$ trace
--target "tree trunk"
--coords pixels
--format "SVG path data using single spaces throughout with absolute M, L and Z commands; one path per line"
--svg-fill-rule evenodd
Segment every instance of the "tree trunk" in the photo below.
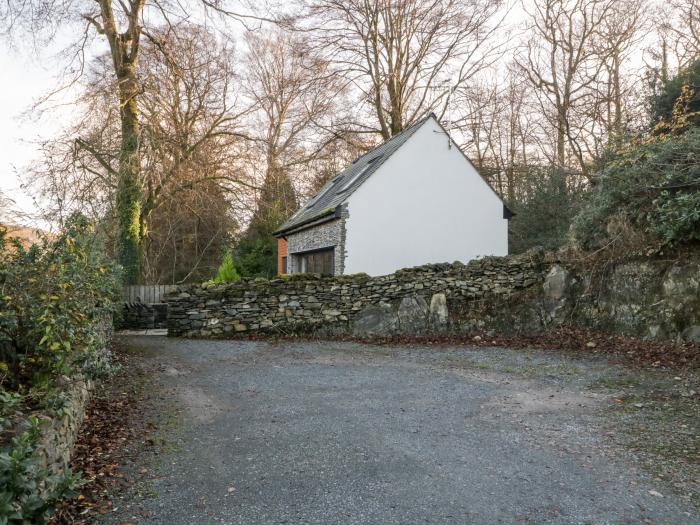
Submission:
M 567 140 L 566 129 L 566 115 L 564 110 L 559 110 L 558 113 L 556 136 L 556 164 L 558 168 L 564 168 L 566 161 L 566 144 Z
M 613 56 L 613 89 L 614 107 L 613 130 L 613 144 L 617 147 L 621 146 L 622 142 L 623 129 L 622 128 L 622 94 L 621 89 L 620 66 L 621 66 L 619 54 L 616 50 Z
M 119 178 L 116 201 L 118 221 L 117 246 L 116 244 L 117 259 L 123 268 L 125 282 L 131 284 L 141 282 L 142 251 L 141 224 L 141 189 L 138 110 L 136 100 L 138 88 L 132 66 L 118 76 L 120 87 L 120 115 L 122 132 L 119 165 Z

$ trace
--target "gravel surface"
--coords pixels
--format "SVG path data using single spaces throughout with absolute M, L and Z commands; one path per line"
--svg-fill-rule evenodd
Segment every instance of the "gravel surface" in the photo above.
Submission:
M 613 436 L 619 379 L 635 373 L 601 359 L 577 359 L 553 352 L 481 348 L 436 348 L 376 347 L 351 343 L 297 342 L 203 341 L 131 336 L 123 338 L 138 362 L 154 371 L 154 402 L 143 409 L 160 424 L 161 451 L 146 462 L 140 480 L 104 519 L 106 523 L 224 524 L 448 524 L 700 524 L 700 516 L 685 485 L 651 475 Z M 689 478 L 697 479 L 697 463 Z

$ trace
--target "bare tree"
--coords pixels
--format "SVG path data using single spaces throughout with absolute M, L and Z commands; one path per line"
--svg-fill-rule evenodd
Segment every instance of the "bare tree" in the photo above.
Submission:
M 212 277 L 233 237 L 237 233 L 238 225 L 235 217 L 236 207 L 231 204 L 229 192 L 216 181 L 200 181 L 189 189 L 179 191 L 176 198 L 167 198 L 153 211 L 149 220 L 149 228 L 145 243 L 144 275 L 148 282 L 163 283 L 201 282 Z
M 139 135 L 140 176 L 137 225 L 144 250 L 153 253 L 149 224 L 151 214 L 161 206 L 181 197 L 193 201 L 199 185 L 210 188 L 215 186 L 225 189 L 230 208 L 246 201 L 242 194 L 254 187 L 237 163 L 240 154 L 239 147 L 245 136 L 239 128 L 246 109 L 237 110 L 234 92 L 235 75 L 231 45 L 217 42 L 216 38 L 201 27 L 182 23 L 175 29 L 154 30 L 142 50 L 141 62 L 136 73 L 140 79 L 140 109 L 141 129 Z M 43 159 L 28 176 L 53 206 L 54 217 L 62 219 L 76 209 L 90 212 L 95 218 L 114 217 L 121 175 L 119 169 L 121 145 L 119 107 L 113 96 L 112 79 L 106 57 L 99 57 L 92 65 L 83 94 L 77 106 L 85 110 L 63 134 L 41 145 Z M 144 272 L 153 275 L 153 264 L 144 260 Z
M 598 52 L 603 62 L 605 77 L 598 92 L 599 102 L 602 106 L 603 127 L 607 140 L 618 147 L 622 142 L 622 137 L 635 113 L 628 107 L 635 92 L 635 76 L 631 71 L 623 69 L 631 54 L 638 50 L 637 45 L 641 39 L 641 32 L 644 22 L 644 10 L 647 6 L 646 0 L 623 0 L 615 3 L 602 21 L 598 31 L 599 39 L 595 43 L 598 47 Z
M 189 190 L 201 182 L 209 183 L 213 181 L 227 185 L 232 192 L 254 186 L 235 165 L 241 141 L 250 137 L 241 127 L 244 117 L 251 110 L 238 100 L 236 91 L 238 80 L 235 69 L 232 44 L 225 42 L 218 44 L 215 36 L 199 25 L 182 24 L 174 30 L 158 33 L 143 61 L 141 75 L 143 79 L 142 110 L 144 117 L 142 139 L 145 145 L 143 167 L 145 185 L 139 222 L 142 227 L 147 223 L 149 215 L 159 204 L 162 198 L 174 198 L 178 191 Z M 181 172 L 187 172 L 189 176 L 182 178 Z
M 6 196 L 4 192 L 0 189 L 0 227 L 6 225 L 13 220 L 14 220 L 16 213 L 14 210 L 15 203 L 13 200 Z
M 459 97 L 453 120 L 453 133 L 462 135 L 465 140 L 464 149 L 480 171 L 489 181 L 497 192 L 509 202 L 515 201 L 518 185 L 518 177 L 531 160 L 536 163 L 538 159 L 537 151 L 540 146 L 537 140 L 537 130 L 533 122 L 541 116 L 532 110 L 532 101 L 528 91 L 522 89 L 523 81 L 517 70 L 510 68 L 504 78 L 493 77 L 474 84 Z
M 292 214 L 298 206 L 295 186 L 304 186 L 308 181 L 309 166 L 335 137 L 327 131 L 330 117 L 338 108 L 338 97 L 342 96 L 340 81 L 330 69 L 328 62 L 318 57 L 307 40 L 298 35 L 275 30 L 248 34 L 246 39 L 248 50 L 245 60 L 244 90 L 256 110 L 251 116 L 250 135 L 253 142 L 254 159 L 250 167 L 261 166 L 255 175 L 262 180 L 261 190 L 257 200 L 256 220 L 265 224 L 278 223 Z
M 373 144 L 367 135 L 350 129 L 339 129 L 333 133 L 333 140 L 325 141 L 322 149 L 311 159 L 308 172 L 310 179 L 305 185 L 307 189 L 306 193 L 310 196 L 316 193 L 335 175 L 346 168 L 352 161 L 369 150 Z
M 435 110 L 442 119 L 447 107 L 448 86 L 454 88 L 464 85 L 501 56 L 503 45 L 492 38 L 499 24 L 496 16 L 503 2 L 499 0 L 309 0 L 303 21 L 297 26 L 309 32 L 317 48 L 324 51 L 348 84 L 359 91 L 364 108 L 369 111 L 370 123 L 358 122 L 361 128 L 387 139 L 399 132 L 425 112 Z
M 571 155 L 585 173 L 587 167 L 582 134 L 586 123 L 574 122 L 575 113 L 584 118 L 592 117 L 583 109 L 594 100 L 592 88 L 604 66 L 604 61 L 600 60 L 600 51 L 596 44 L 603 24 L 615 4 L 615 0 L 533 0 L 526 30 L 528 37 L 516 60 L 525 76 L 538 93 L 543 114 L 549 121 L 555 135 L 555 145 L 551 160 L 559 167 L 567 167 Z
M 674 23 L 670 24 L 669 27 L 680 47 L 680 52 L 678 53 L 679 63 L 679 67 L 684 68 L 691 62 L 700 56 L 700 0 L 672 0 L 671 4 L 675 18 Z
M 16 33 L 25 30 L 27 34 L 52 40 L 60 29 L 72 30 L 78 36 L 69 47 L 73 50 L 81 72 L 85 54 L 95 37 L 108 45 L 113 83 L 118 104 L 120 146 L 116 167 L 119 176 L 116 189 L 117 201 L 116 206 L 118 221 L 116 250 L 117 258 L 124 268 L 126 281 L 135 282 L 141 278 L 142 234 L 138 225 L 141 214 L 141 187 L 143 183 L 140 149 L 141 134 L 138 102 L 142 91 L 138 69 L 143 38 L 150 38 L 153 27 L 165 23 L 172 27 L 179 21 L 189 17 L 189 9 L 180 4 L 167 4 L 159 0 L 60 0 L 9 0 L 0 5 L 1 32 Z M 203 5 L 219 14 L 244 20 L 250 16 L 233 11 L 224 0 L 203 0 Z M 103 164 L 105 159 L 97 159 Z

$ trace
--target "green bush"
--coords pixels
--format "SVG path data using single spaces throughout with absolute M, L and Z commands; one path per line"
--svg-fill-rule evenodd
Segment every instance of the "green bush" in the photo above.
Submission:
M 645 243 L 672 245 L 698 240 L 700 233 L 700 137 L 700 129 L 694 128 L 679 136 L 666 136 L 642 143 L 627 146 L 609 158 L 596 175 L 592 189 L 581 212 L 573 220 L 572 235 L 578 246 L 584 249 L 596 249 L 622 236 L 635 232 L 645 237 Z M 619 228 L 618 224 L 626 224 L 627 228 Z
M 656 209 L 650 218 L 655 224 L 654 229 L 661 238 L 672 243 L 677 242 L 700 241 L 700 189 L 690 193 L 664 191 L 652 203 Z
M 30 418 L 28 429 L 12 439 L 9 449 L 0 452 L 0 524 L 24 525 L 28 523 L 40 525 L 46 522 L 46 518 L 55 504 L 63 498 L 74 496 L 76 489 L 83 481 L 69 469 L 60 474 L 53 474 L 41 466 L 40 457 L 41 450 L 38 444 L 41 431 L 41 421 L 36 418 Z
M 224 257 L 218 269 L 216 276 L 212 280 L 213 283 L 231 283 L 240 280 L 240 276 L 234 264 L 232 256 L 230 252 L 227 252 Z
M 273 278 L 277 273 L 277 240 L 270 235 L 258 237 L 242 239 L 236 248 L 235 253 L 235 263 L 242 277 L 251 278 L 261 277 L 268 278 Z
M 579 175 L 549 167 L 531 167 L 520 182 L 519 195 L 515 202 L 508 205 L 515 214 L 509 225 L 509 252 L 514 253 L 522 253 L 535 246 L 541 246 L 548 250 L 556 249 L 566 242 L 570 224 L 578 209 L 585 190 L 578 179 Z
M 697 59 L 677 75 L 665 82 L 651 98 L 651 111 L 654 122 L 670 122 L 679 117 L 676 113 L 680 110 L 690 115 L 687 123 L 691 126 L 700 126 L 700 59 Z M 686 89 L 686 101 L 681 99 Z M 679 108 L 679 101 L 683 107 Z
M 0 232 L 0 348 L 4 372 L 0 386 L 12 390 L 18 390 L 24 386 L 36 391 L 49 386 L 56 377 L 70 374 L 92 364 L 92 360 L 104 342 L 100 338 L 101 333 L 97 328 L 114 309 L 119 295 L 118 272 L 102 255 L 101 244 L 92 225 L 81 217 L 75 217 L 68 222 L 65 230 L 55 240 L 33 245 L 26 249 L 18 242 L 7 238 L 5 232 Z
M 59 476 L 52 475 L 40 466 L 39 420 L 23 415 L 38 409 L 60 416 L 64 395 L 60 385 L 65 383 L 64 378 L 79 375 L 91 377 L 99 371 L 103 360 L 104 324 L 117 303 L 119 288 L 119 271 L 102 256 L 101 244 L 93 226 L 81 217 L 75 216 L 68 223 L 64 231 L 53 240 L 25 248 L 19 241 L 8 238 L 5 231 L 0 228 L 0 429 L 28 428 L 10 441 L 0 444 L 0 524 L 43 523 L 48 512 L 54 503 L 69 492 L 79 479 L 69 471 Z

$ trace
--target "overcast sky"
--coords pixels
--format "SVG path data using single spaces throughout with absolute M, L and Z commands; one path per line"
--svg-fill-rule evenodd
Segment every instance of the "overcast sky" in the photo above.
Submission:
M 43 127 L 30 119 L 22 118 L 27 112 L 35 99 L 46 93 L 47 89 L 55 84 L 53 73 L 46 64 L 31 61 L 28 57 L 8 50 L 5 46 L 0 56 L 0 70 L 4 79 L 0 84 L 0 141 L 2 153 L 0 157 L 0 188 L 8 196 L 15 200 L 22 211 L 33 211 L 34 207 L 31 200 L 19 187 L 18 171 L 34 157 L 35 148 L 30 142 L 48 131 L 49 123 L 44 123 Z

